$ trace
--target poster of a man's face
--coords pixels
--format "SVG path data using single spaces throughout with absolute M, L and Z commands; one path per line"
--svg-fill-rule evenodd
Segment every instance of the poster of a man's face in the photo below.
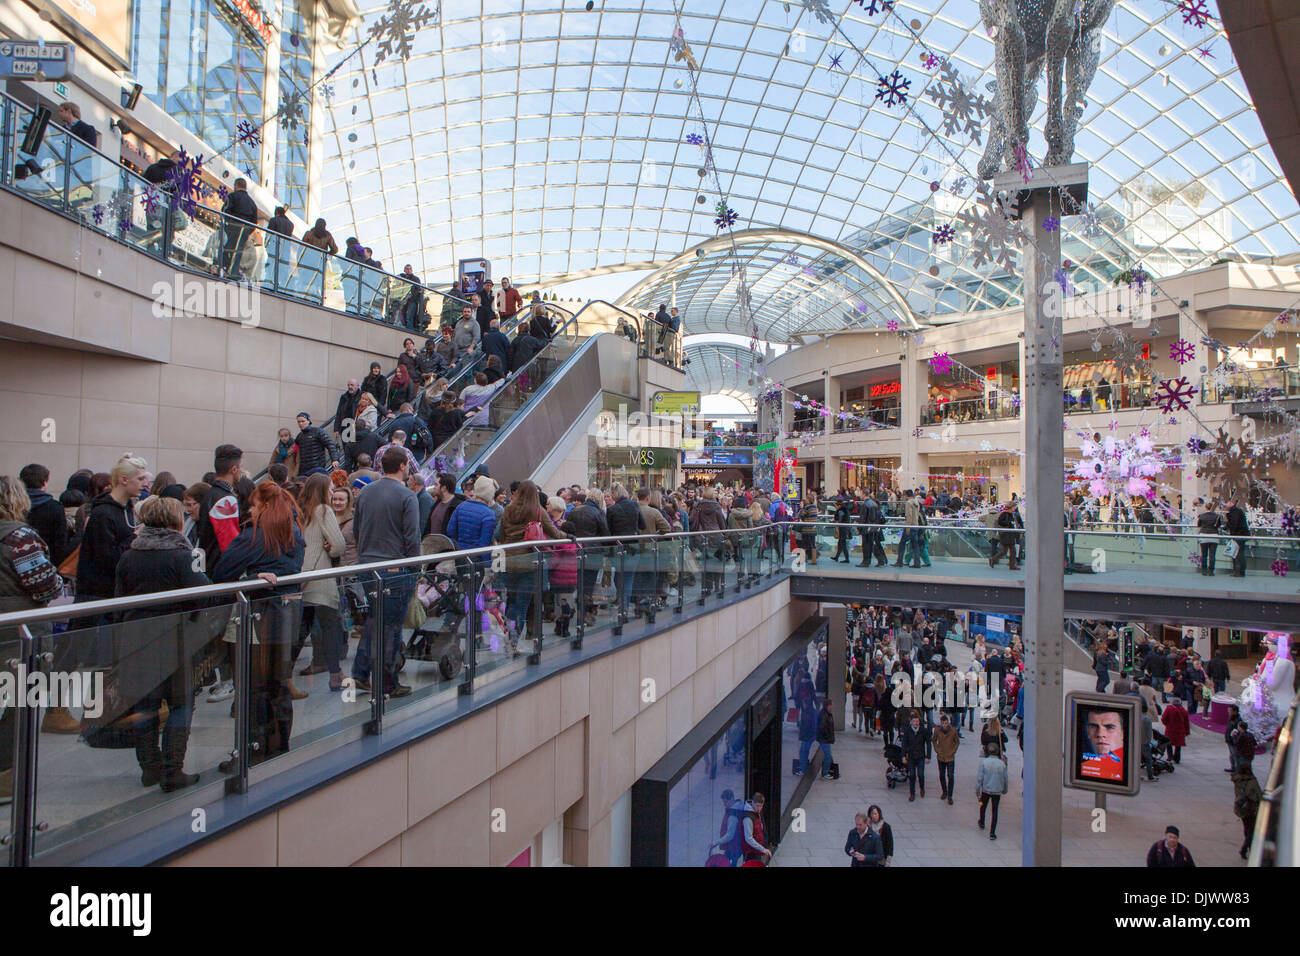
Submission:
M 1137 775 L 1133 772 L 1131 747 L 1136 745 L 1134 737 L 1137 698 L 1111 697 L 1107 701 L 1107 695 L 1087 695 L 1085 699 L 1077 700 L 1072 693 L 1067 703 L 1068 724 L 1066 730 L 1073 746 L 1068 748 L 1067 782 L 1070 786 L 1112 792 L 1130 792 Z

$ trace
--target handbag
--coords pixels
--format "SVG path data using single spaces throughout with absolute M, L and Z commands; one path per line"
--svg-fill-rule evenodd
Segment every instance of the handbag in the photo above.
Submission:
M 79 544 L 58 566 L 57 571 L 64 578 L 70 580 L 75 580 L 78 571 L 80 546 Z
M 360 581 L 354 580 L 340 583 L 339 590 L 342 601 L 347 607 L 354 623 L 360 624 L 369 620 L 371 613 L 371 609 L 368 597 Z
M 419 599 L 417 594 L 413 594 L 408 604 L 403 623 L 403 627 L 412 631 L 418 631 L 426 622 L 428 615 L 424 606 Z

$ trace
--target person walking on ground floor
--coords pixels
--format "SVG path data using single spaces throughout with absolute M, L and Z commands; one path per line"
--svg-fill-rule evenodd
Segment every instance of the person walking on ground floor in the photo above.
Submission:
M 884 865 L 883 847 L 879 834 L 869 826 L 867 813 L 857 813 L 855 817 L 855 827 L 850 830 L 846 840 L 845 852 L 851 859 L 850 867 L 879 867 Z
M 1170 825 L 1166 828 L 1165 837 L 1152 845 L 1147 854 L 1147 868 L 1194 868 L 1195 864 L 1189 850 L 1180 841 L 1180 832 L 1178 826 Z
M 835 726 L 831 698 L 826 698 L 823 703 L 823 708 L 819 718 L 817 730 L 817 741 L 823 753 L 823 761 L 821 771 L 821 777 L 837 777 L 838 773 L 833 773 L 834 766 L 832 752 L 832 747 L 835 737 Z
M 999 755 L 993 751 L 991 747 L 985 745 L 978 769 L 975 788 L 979 803 L 979 811 L 978 828 L 985 829 L 986 809 L 991 806 L 991 815 L 989 819 L 989 840 L 996 840 L 996 831 L 1000 799 L 1007 791 L 1007 767 Z
M 1250 850 L 1259 806 L 1262 800 L 1262 791 L 1259 783 L 1253 772 L 1252 765 L 1254 747 L 1252 740 L 1251 752 L 1244 755 L 1237 761 L 1237 770 L 1231 776 L 1234 787 L 1234 797 L 1233 812 L 1241 820 L 1243 829 L 1243 842 L 1239 852 L 1242 859 L 1246 859 Z
M 902 731 L 900 743 L 907 766 L 909 782 L 909 802 L 915 801 L 918 779 L 921 799 L 925 798 L 925 763 L 930 759 L 931 743 L 931 729 L 921 725 L 920 716 L 913 710 L 909 721 Z
M 941 788 L 941 800 L 946 799 L 949 805 L 953 805 L 953 797 L 955 790 L 955 758 L 960 742 L 958 729 L 951 724 L 949 716 L 946 712 L 940 715 L 938 727 L 933 731 L 932 748 L 937 761 Z

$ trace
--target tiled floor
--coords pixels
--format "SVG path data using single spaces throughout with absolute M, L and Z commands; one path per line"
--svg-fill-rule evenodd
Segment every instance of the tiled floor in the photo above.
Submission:
M 805 799 L 806 833 L 787 832 L 772 862 L 777 866 L 847 866 L 843 845 L 856 813 L 878 804 L 895 837 L 894 866 L 1021 866 L 1022 754 L 1012 734 L 1009 749 L 1009 792 L 1002 799 L 996 842 L 975 826 L 979 809 L 973 792 L 978 751 L 978 731 L 963 730 L 955 774 L 956 796 L 952 806 L 940 801 L 936 763 L 927 764 L 927 797 L 908 803 L 906 783 L 886 789 L 881 741 L 850 730 L 837 735 L 833 753 L 843 775 L 838 781 L 818 779 Z M 1194 726 L 1180 766 L 1154 783 L 1144 781 L 1137 797 L 1109 797 L 1105 832 L 1092 832 L 1092 793 L 1068 789 L 1063 792 L 1063 863 L 1068 866 L 1144 866 L 1147 848 L 1163 835 L 1166 824 L 1175 823 L 1198 866 L 1240 866 L 1241 822 L 1232 814 L 1233 788 L 1225 767 L 1226 749 L 1221 737 Z M 1066 690 L 1092 690 L 1092 675 L 1066 671 Z M 949 644 L 951 659 L 963 669 L 970 659 L 969 649 Z M 1261 783 L 1266 778 L 1270 755 L 1258 755 L 1254 768 Z M 1249 668 L 1233 666 L 1233 691 Z

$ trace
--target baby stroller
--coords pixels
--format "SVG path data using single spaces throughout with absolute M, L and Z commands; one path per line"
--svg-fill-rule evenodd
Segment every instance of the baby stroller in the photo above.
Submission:
M 461 671 L 464 658 L 458 635 L 465 614 L 464 605 L 465 598 L 459 586 L 459 577 L 453 562 L 445 561 L 426 571 L 416 595 L 428 612 L 424 623 L 414 631 L 398 659 L 398 670 L 402 668 L 407 660 L 436 663 L 443 680 L 451 680 Z M 444 535 L 428 535 L 421 543 L 422 554 L 436 554 L 454 550 L 454 544 Z
M 903 762 L 903 752 L 901 746 L 894 744 L 884 746 L 883 754 L 887 762 L 885 779 L 888 788 L 893 789 L 897 784 L 906 782 L 909 778 Z
M 1170 753 L 1170 742 L 1167 736 L 1157 730 L 1153 730 L 1151 749 L 1151 771 L 1157 777 L 1162 774 L 1174 772 L 1175 766 Z

